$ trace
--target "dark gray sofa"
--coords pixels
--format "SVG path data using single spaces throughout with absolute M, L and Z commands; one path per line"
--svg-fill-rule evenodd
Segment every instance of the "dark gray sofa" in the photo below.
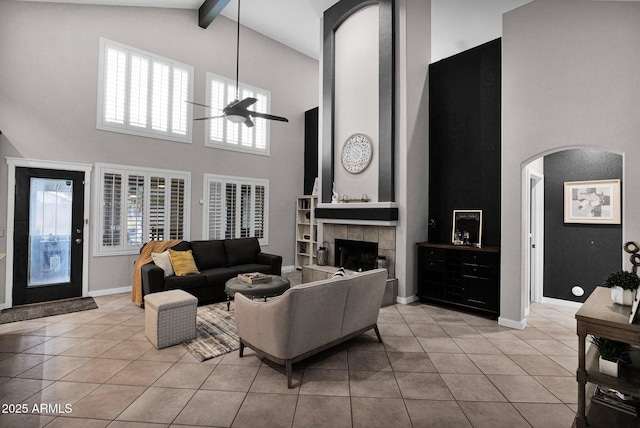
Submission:
M 164 271 L 152 262 L 141 266 L 142 286 L 143 296 L 151 293 L 175 289 L 180 289 L 188 292 L 198 298 L 198 305 L 226 299 L 225 288 L 225 282 L 241 273 L 258 272 L 277 275 L 281 275 L 282 257 L 277 255 L 262 253 L 257 238 L 237 238 L 239 239 L 196 241 L 183 241 L 171 248 L 177 251 L 184 251 L 191 250 L 200 274 L 193 274 L 185 276 L 174 276 L 164 277 Z

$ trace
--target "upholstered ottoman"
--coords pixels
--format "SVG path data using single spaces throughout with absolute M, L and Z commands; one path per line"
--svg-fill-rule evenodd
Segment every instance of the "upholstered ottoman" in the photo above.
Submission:
M 182 290 L 172 290 L 145 295 L 145 335 L 154 346 L 159 349 L 178 344 L 196 337 L 196 314 L 198 301 L 196 297 Z

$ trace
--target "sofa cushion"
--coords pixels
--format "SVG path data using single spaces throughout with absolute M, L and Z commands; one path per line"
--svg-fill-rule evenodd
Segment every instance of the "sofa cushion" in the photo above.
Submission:
M 195 263 L 191 250 L 185 251 L 175 251 L 169 248 L 170 259 L 171 257 L 171 263 L 175 272 L 176 276 L 184 276 L 192 274 L 198 274 L 200 273 Z
M 175 251 L 186 251 L 191 250 L 191 245 L 190 241 L 182 241 L 172 247 L 171 249 Z
M 248 264 L 238 265 L 229 267 L 238 273 L 247 273 L 258 272 L 266 274 L 273 274 L 271 265 L 267 265 L 252 263 L 254 264 Z
M 224 241 L 225 252 L 227 259 L 227 266 L 231 267 L 236 265 L 251 264 L 256 263 L 257 256 L 260 251 L 260 246 L 256 237 L 251 238 L 247 238 L 229 239 Z
M 238 271 L 233 268 L 222 267 L 224 268 L 217 268 L 213 269 L 203 270 L 202 273 L 206 278 L 208 288 L 209 287 L 220 287 L 224 288 L 226 281 L 237 276 Z
M 151 255 L 152 259 L 156 266 L 160 267 L 164 272 L 164 277 L 173 276 L 175 273 L 172 266 L 169 252 L 168 250 L 161 253 L 152 253 Z
M 221 240 L 208 240 L 204 241 L 191 241 L 191 247 L 194 259 L 199 270 L 211 269 L 221 267 L 226 267 L 227 263 L 224 246 L 224 242 Z
M 178 276 L 174 276 L 165 278 L 164 285 L 164 290 L 180 289 L 188 291 L 190 289 L 206 287 L 207 283 L 206 277 L 203 275 L 197 274 L 199 275 Z

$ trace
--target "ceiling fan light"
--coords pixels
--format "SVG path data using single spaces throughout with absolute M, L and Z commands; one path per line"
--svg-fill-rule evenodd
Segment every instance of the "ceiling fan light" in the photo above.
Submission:
M 226 118 L 230 121 L 234 123 L 241 123 L 245 121 L 246 119 L 244 116 L 240 115 L 227 115 Z

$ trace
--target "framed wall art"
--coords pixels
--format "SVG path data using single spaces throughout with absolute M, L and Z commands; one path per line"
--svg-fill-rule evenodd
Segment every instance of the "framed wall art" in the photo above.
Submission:
M 482 210 L 453 210 L 452 244 L 457 245 L 467 245 L 481 247 L 482 227 Z
M 620 179 L 611 179 L 609 180 L 577 181 L 564 183 L 564 223 L 597 224 L 621 224 L 621 204 Z

